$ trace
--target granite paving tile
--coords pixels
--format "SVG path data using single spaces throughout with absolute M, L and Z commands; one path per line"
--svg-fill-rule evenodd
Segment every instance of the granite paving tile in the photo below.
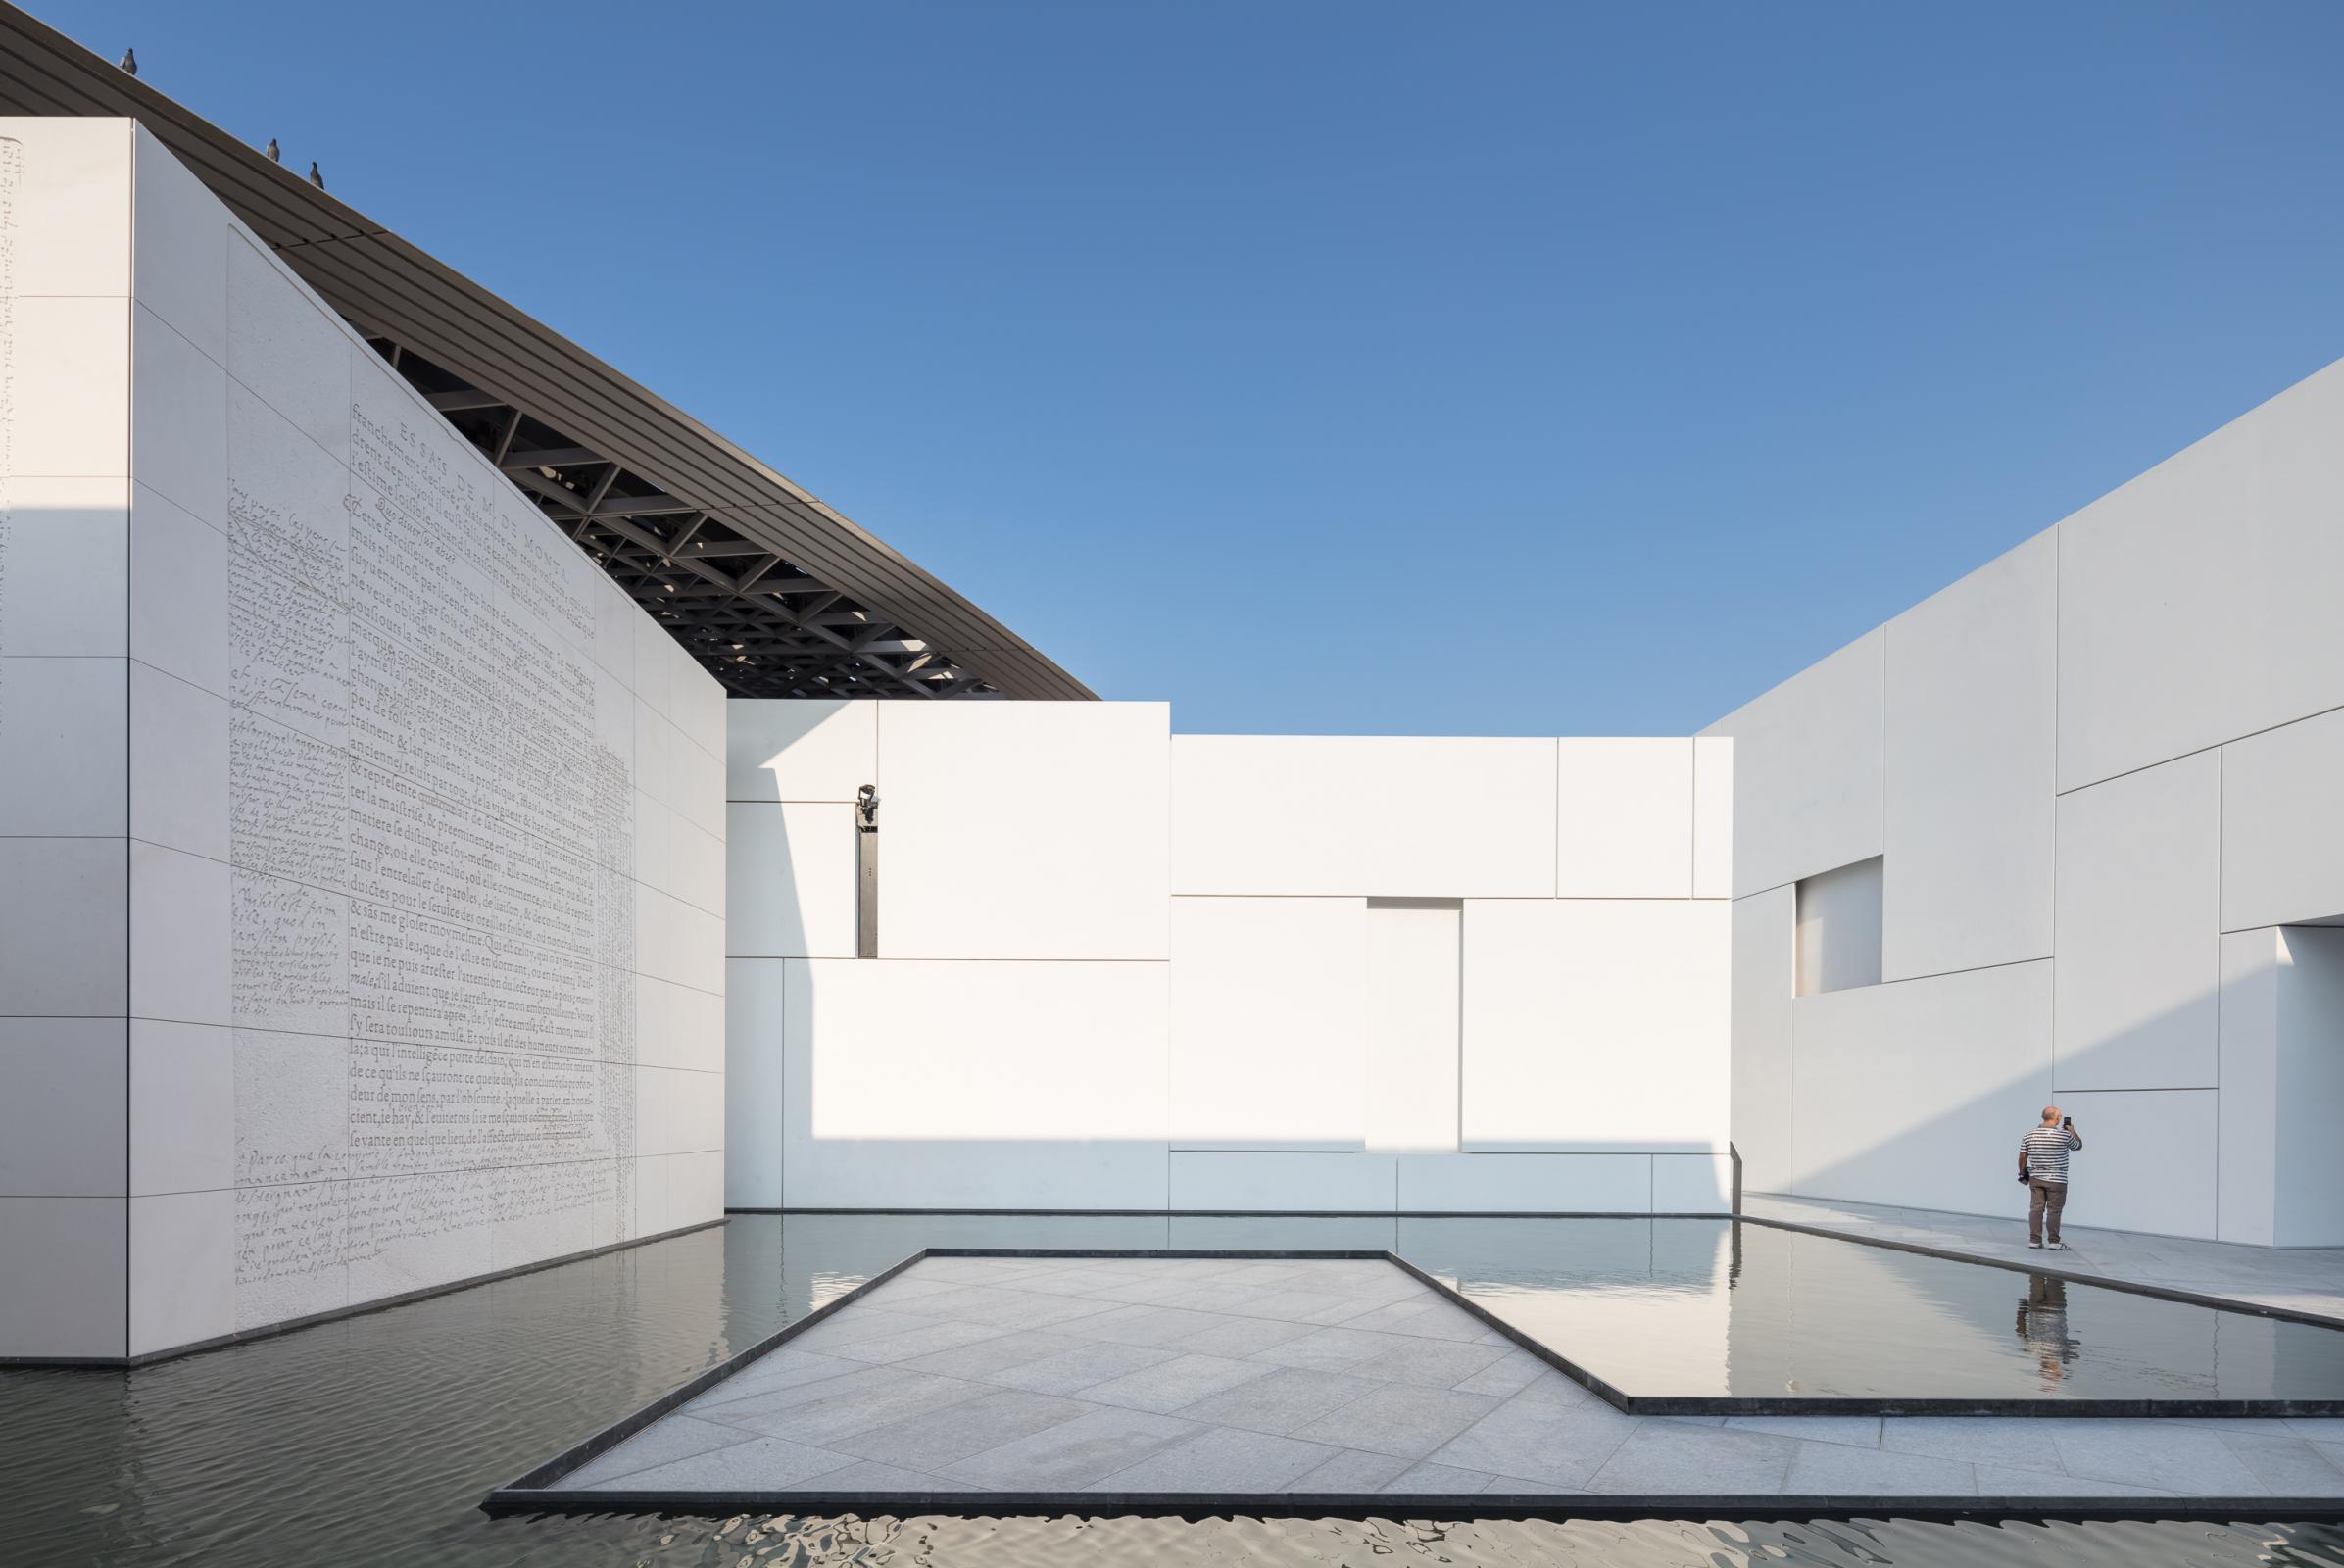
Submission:
M 1343 1370 L 1352 1364 L 1405 1344 L 1403 1337 L 1329 1326 L 1253 1352 L 1253 1358 L 1281 1365 L 1314 1367 L 1324 1370 Z
M 1268 1375 L 1274 1369 L 1260 1362 L 1194 1353 L 1184 1354 L 1076 1390 L 1081 1398 L 1095 1403 L 1168 1413 L 1205 1397 Z
M 1727 1429 L 1770 1433 L 1808 1441 L 1870 1448 L 1880 1447 L 1882 1419 L 1877 1416 L 1752 1416 L 1727 1418 L 1723 1424 Z
M 1176 1357 L 1181 1351 L 1162 1348 L 1090 1342 L 1075 1349 L 981 1375 L 983 1382 L 1047 1394 L 1067 1394 Z
M 2263 1495 L 2271 1491 L 2217 1433 L 2145 1419 L 2113 1421 L 2048 1421 L 2063 1468 L 2073 1476 L 2225 1495 Z
M 573 1490 L 606 1485 L 619 1477 L 748 1441 L 754 1437 L 741 1429 L 673 1413 L 635 1434 L 556 1482 L 555 1490 Z
M 1096 1406 L 1060 1396 L 1011 1390 L 993 1390 L 943 1409 L 925 1411 L 830 1442 L 838 1451 L 927 1471 L 938 1470 L 953 1462 L 1089 1414 Z
M 863 1370 L 865 1363 L 839 1356 L 800 1350 L 786 1345 L 764 1354 L 709 1391 L 723 1390 L 726 1397 L 735 1398 Z
M 1648 1421 L 1641 1423 L 1587 1484 L 1587 1491 L 1610 1494 L 1759 1494 L 1780 1493 L 1799 1446 L 1796 1441 L 1774 1436 Z
M 829 1353 L 844 1359 L 869 1363 L 889 1363 L 1004 1337 L 1005 1330 L 994 1325 L 953 1321 L 936 1321 L 915 1329 L 859 1340 L 833 1348 Z
M 991 1283 L 1008 1281 L 1033 1271 L 1025 1265 L 1035 1260 L 1010 1258 L 932 1256 L 921 1260 L 913 1268 L 925 1279 Z
M 708 1419 L 818 1446 L 901 1418 L 935 1412 L 989 1392 L 985 1384 L 902 1371 L 893 1382 L 858 1390 L 834 1392 L 821 1398 L 772 1409 L 757 1409 L 758 1399 L 717 1407 L 703 1413 Z M 836 1390 L 846 1379 L 806 1386 L 813 1390 Z M 883 1366 L 874 1372 L 897 1372 Z
M 1105 1477 L 1204 1431 L 1198 1424 L 1152 1412 L 1101 1407 L 1078 1418 L 968 1457 L 947 1468 L 946 1474 L 978 1487 L 1016 1491 L 1090 1488 Z
M 921 1298 L 910 1304 L 909 1311 L 936 1317 L 1021 1330 L 1041 1328 L 1112 1310 L 1114 1304 L 1083 1296 L 1053 1295 L 1001 1285 L 965 1284 L 946 1294 Z
M 903 1360 L 898 1364 L 905 1368 L 958 1378 L 982 1379 L 997 1372 L 1027 1365 L 1047 1357 L 1084 1348 L 1094 1343 L 1048 1331 L 1001 1334 L 992 1338 Z
M 1423 1458 L 1496 1408 L 1500 1401 L 1492 1396 L 1458 1393 L 1453 1390 L 1388 1384 L 1295 1429 L 1290 1435 L 1306 1441 L 1416 1459 Z
M 1280 1491 L 1330 1495 L 1355 1495 L 1379 1492 L 1390 1482 L 1412 1467 L 1412 1460 L 1359 1450 L 1343 1450 L 1313 1470 L 1294 1478 Z
M 1518 1392 L 1544 1376 L 1554 1375 L 1551 1368 L 1541 1359 L 1518 1348 L 1509 1347 L 1502 1349 L 1497 1359 L 1452 1386 L 1463 1392 L 1486 1394 L 1505 1396 Z
M 1157 1296 L 1150 1304 L 1245 1316 L 1248 1303 L 1276 1293 L 1273 1288 L 1243 1284 L 1220 1284 L 1208 1282 L 1185 1287 Z
M 2344 1468 L 2340 1468 L 2316 1445 L 2300 1438 L 2269 1436 L 2249 1433 L 2223 1433 L 2222 1439 L 2234 1456 L 2274 1495 L 2334 1497 L 2344 1495 Z
M 1369 1379 L 1306 1368 L 1264 1368 L 1263 1375 L 1172 1411 L 1193 1420 L 1282 1435 L 1343 1406 L 1380 1386 Z
M 1642 1423 L 1598 1401 L 1566 1402 L 1532 1391 L 1509 1397 L 1431 1453 L 1438 1463 L 1527 1478 L 1553 1489 L 1584 1489 Z
M 807 1328 L 790 1341 L 788 1348 L 835 1355 L 844 1347 L 863 1340 L 929 1326 L 938 1320 L 932 1317 L 856 1301 Z
M 1243 1309 L 1243 1315 L 1327 1325 L 1343 1323 L 1375 1308 L 1378 1303 L 1342 1293 L 1297 1287 L 1269 1292 L 1246 1302 Z
M 1505 1490 L 1497 1486 L 1499 1479 L 1496 1475 L 1429 1461 L 1419 1461 L 1380 1490 L 1392 1494 L 1410 1494 L 1439 1496 L 1471 1494 L 1493 1490 Z
M 2074 1477 L 2059 1471 L 1978 1464 L 1974 1465 L 1976 1492 L 1982 1496 L 2124 1497 L 2178 1495 L 2164 1490 Z
M 729 1420 L 729 1412 L 762 1415 L 844 1395 L 885 1392 L 917 1375 L 896 1367 L 855 1363 L 855 1370 L 831 1378 L 751 1386 L 740 1376 L 716 1384 L 681 1407 L 685 1413 L 712 1420 Z
M 823 1473 L 812 1482 L 825 1492 L 864 1492 L 920 1494 L 964 1493 L 970 1490 L 964 1482 L 866 1459 L 855 1461 L 840 1469 Z
M 1162 1305 L 1168 1298 L 1193 1297 L 1206 1292 L 1207 1284 L 1176 1276 L 1146 1276 L 1138 1279 L 1096 1286 L 1084 1293 L 1088 1298 L 1126 1304 Z M 1249 1297 L 1259 1294 L 1255 1288 L 1244 1286 L 1221 1286 L 1216 1288 L 1222 1297 Z M 1204 1306 L 1208 1303 L 1184 1301 L 1176 1304 Z M 1210 1304 L 1210 1309 L 1219 1309 L 1218 1302 Z
M 1919 1496 L 1972 1495 L 1976 1489 L 1975 1467 L 1964 1461 L 1836 1443 L 1800 1441 L 1782 1490 L 1792 1494 L 1910 1495 Z
M 763 1437 L 710 1450 L 607 1482 L 608 1489 L 697 1491 L 733 1489 L 778 1490 L 803 1485 L 841 1471 L 855 1462 L 852 1456 L 775 1437 Z
M 1384 1381 L 1450 1388 L 1503 1358 L 1507 1352 L 1499 1347 L 1421 1338 L 1402 1338 L 1401 1343 L 1364 1359 L 1346 1364 L 1344 1370 L 1354 1375 Z
M 1339 1450 L 1324 1446 L 1264 1433 L 1224 1428 L 1209 1428 L 1093 1483 L 1091 1491 L 1243 1494 L 1277 1491 L 1334 1457 Z
M 1211 1328 L 1227 1320 L 1222 1314 L 1133 1304 L 1075 1319 L 1062 1326 L 1062 1331 L 1081 1338 L 1132 1345 L 1158 1345 Z
M 1250 1356 L 1261 1350 L 1319 1331 L 1314 1326 L 1272 1319 L 1232 1317 L 1211 1327 L 1168 1342 L 1169 1347 L 1188 1351 L 1234 1356 Z
M 1478 1342 L 1489 1327 L 1486 1323 L 1448 1302 L 1421 1290 L 1415 1295 L 1381 1306 L 1344 1322 L 1346 1327 L 1461 1342 Z
M 2024 1417 L 1890 1417 L 1883 1419 L 1880 1443 L 1882 1449 L 1923 1454 L 2013 1469 L 2064 1472 L 2053 1429 L 2063 1423 Z

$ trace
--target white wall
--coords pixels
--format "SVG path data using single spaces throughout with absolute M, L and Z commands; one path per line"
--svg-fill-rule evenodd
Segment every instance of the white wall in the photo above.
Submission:
M 2075 1222 L 2287 1245 L 2344 1244 L 2333 1123 L 2344 1114 L 2344 1073 L 2333 1068 L 2344 1010 L 2321 923 L 2344 920 L 2344 630 L 2331 603 L 2344 553 L 2335 501 L 2344 472 L 2344 365 L 2334 365 L 1710 726 L 1735 742 L 1734 1128 L 1751 1187 L 2017 1216 L 2025 1196 L 2003 1171 L 2039 1105 L 2055 1096 L 2086 1134 L 2070 1211 Z M 1882 856 L 1882 985 L 1825 996 L 1784 997 L 1781 887 L 1874 854 Z
M 729 1203 L 748 1208 L 1012 1207 L 1322 1211 L 1720 1208 L 1726 1196 L 1731 746 L 1723 742 L 1172 736 L 1161 704 L 733 704 Z M 879 956 L 860 960 L 818 949 L 824 932 L 853 933 L 853 851 L 828 815 L 867 781 L 880 792 Z
M 36 259 L 9 278 L 7 519 L 0 527 L 0 858 L 2 1102 L 88 1136 L 20 1144 L 0 1182 L 0 1355 L 138 1355 L 691 1224 L 719 1214 L 723 879 L 722 691 L 150 137 L 125 121 L 11 120 L 0 185 L 11 257 Z

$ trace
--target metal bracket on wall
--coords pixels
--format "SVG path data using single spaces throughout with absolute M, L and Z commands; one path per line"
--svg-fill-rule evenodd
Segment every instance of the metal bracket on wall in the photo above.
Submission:
M 875 958 L 878 955 L 878 830 L 876 816 L 880 799 L 874 785 L 866 784 L 858 789 L 856 796 L 857 881 L 857 919 L 856 957 Z

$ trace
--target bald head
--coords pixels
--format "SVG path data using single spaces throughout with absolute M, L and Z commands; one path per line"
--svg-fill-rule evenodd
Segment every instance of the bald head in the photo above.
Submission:
M 2060 1111 L 2057 1104 L 2043 1106 L 2041 1114 L 2041 1121 L 2047 1125 L 2055 1123 L 2060 1119 Z

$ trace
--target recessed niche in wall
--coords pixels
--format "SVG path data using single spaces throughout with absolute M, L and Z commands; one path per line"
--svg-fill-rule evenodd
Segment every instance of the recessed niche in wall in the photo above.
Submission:
M 1804 879 L 1796 883 L 1795 994 L 1803 996 L 1880 984 L 1881 977 L 1883 860 L 1876 857 Z
M 1460 1002 L 1462 905 L 1456 900 L 1370 898 L 1366 906 L 1367 960 L 1366 1148 L 1451 1152 L 1459 1148 L 1460 1071 Z

